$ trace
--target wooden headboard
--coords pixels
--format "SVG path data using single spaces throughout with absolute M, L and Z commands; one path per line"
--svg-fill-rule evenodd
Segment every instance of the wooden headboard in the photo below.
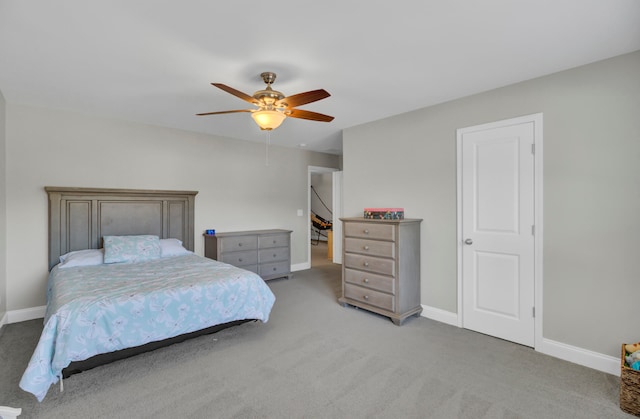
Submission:
M 185 248 L 194 251 L 194 202 L 197 191 L 180 191 L 55 187 L 45 187 L 49 200 L 49 269 L 59 262 L 59 256 L 71 251 L 102 247 L 102 237 L 106 235 L 127 235 L 150 234 L 165 238 L 176 238 L 182 240 Z

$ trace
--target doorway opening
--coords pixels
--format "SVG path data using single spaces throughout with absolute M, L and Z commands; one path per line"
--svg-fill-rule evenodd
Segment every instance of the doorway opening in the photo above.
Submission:
M 310 199 L 310 207 L 309 211 L 310 219 L 310 230 L 311 238 L 310 242 L 311 250 L 311 267 L 332 263 L 333 222 L 332 197 L 333 193 L 332 188 L 332 172 L 311 172 Z
M 339 170 L 334 168 L 314 167 L 310 166 L 308 180 L 308 206 L 309 224 L 308 243 L 310 267 L 320 266 L 333 263 L 333 259 L 334 217 L 340 217 L 339 209 L 336 209 L 336 204 L 334 185 L 334 173 Z

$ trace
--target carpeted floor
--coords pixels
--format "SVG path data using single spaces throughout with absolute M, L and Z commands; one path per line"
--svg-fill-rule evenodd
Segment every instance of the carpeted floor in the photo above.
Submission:
M 328 243 L 325 241 L 319 241 L 317 242 L 312 240 L 311 245 L 311 267 L 313 268 L 320 267 L 333 264 L 333 263 L 328 257 Z
M 438 418 L 632 418 L 618 408 L 619 378 L 543 355 L 525 347 L 423 318 L 411 318 L 400 328 L 386 318 L 361 310 L 341 307 L 336 301 L 340 291 L 340 266 L 329 263 L 314 263 L 312 269 L 294 273 L 293 279 L 268 282 L 277 299 L 268 324 L 250 323 L 88 371 L 65 380 L 63 393 L 55 385 L 41 404 L 17 385 L 41 331 L 41 320 L 7 325 L 0 339 L 0 404 L 24 408 L 19 418 Z

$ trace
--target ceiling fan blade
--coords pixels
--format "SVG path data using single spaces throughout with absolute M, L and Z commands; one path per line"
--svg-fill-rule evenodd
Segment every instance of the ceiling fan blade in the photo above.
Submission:
M 211 112 L 195 114 L 198 116 L 203 116 L 221 114 L 235 113 L 244 112 L 253 112 L 252 110 L 245 109 L 241 110 L 233 110 L 223 111 Z
M 299 106 L 317 101 L 331 96 L 328 92 L 323 89 L 315 90 L 297 94 L 283 98 L 276 103 L 276 106 L 283 106 L 287 108 L 293 108 Z
M 286 115 L 294 118 L 304 119 L 323 122 L 331 122 L 335 117 L 310 111 L 298 109 L 293 109 Z
M 214 86 L 241 99 L 253 104 L 258 104 L 257 100 L 251 96 L 247 94 L 221 83 L 210 83 Z

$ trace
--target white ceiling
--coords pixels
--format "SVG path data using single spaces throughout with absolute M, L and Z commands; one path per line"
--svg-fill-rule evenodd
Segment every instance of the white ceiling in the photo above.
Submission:
M 271 70 L 279 75 L 273 87 L 287 95 L 324 87 L 333 96 L 300 108 L 335 116 L 334 122 L 326 123 L 289 118 L 271 134 L 271 143 L 294 147 L 302 143 L 312 150 L 341 154 L 341 131 L 348 127 L 593 62 L 640 49 L 640 1 L 636 0 L 350 0 L 211 1 L 106 0 L 98 1 L 0 0 L 0 89 L 7 102 L 63 109 L 253 141 L 265 141 L 265 132 L 261 132 L 247 113 L 197 117 L 195 113 L 252 107 L 245 102 L 210 85 L 216 81 L 250 94 L 265 87 L 258 74 Z

